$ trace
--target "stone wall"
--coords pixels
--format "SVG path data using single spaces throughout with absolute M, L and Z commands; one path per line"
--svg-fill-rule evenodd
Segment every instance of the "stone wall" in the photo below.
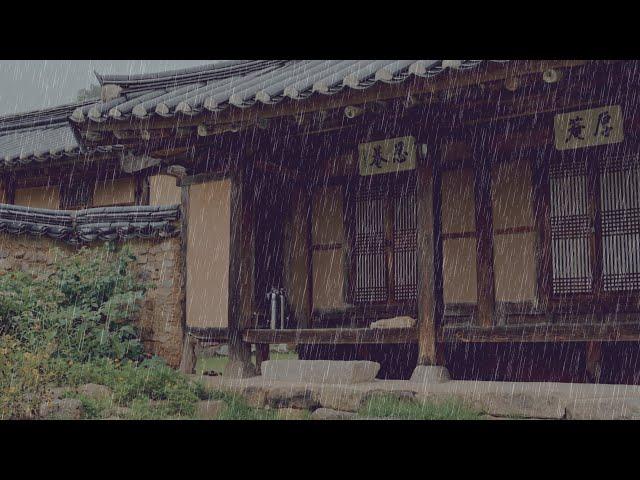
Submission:
M 181 356 L 183 328 L 182 323 L 181 260 L 180 240 L 178 236 L 168 238 L 134 239 L 126 241 L 137 258 L 135 265 L 136 273 L 142 281 L 150 281 L 154 287 L 148 291 L 144 299 L 141 311 L 135 321 L 140 329 L 143 343 L 147 352 L 161 356 L 175 369 L 179 366 Z M 49 275 L 56 259 L 73 253 L 79 248 L 50 238 L 0 233 L 0 274 L 8 271 L 21 270 L 40 275 Z M 99 248 L 102 242 L 93 242 L 86 247 L 90 248 Z

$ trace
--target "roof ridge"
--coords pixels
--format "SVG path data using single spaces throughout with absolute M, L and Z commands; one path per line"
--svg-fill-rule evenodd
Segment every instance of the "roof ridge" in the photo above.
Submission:
M 274 64 L 287 62 L 284 60 L 232 60 L 223 62 L 171 70 L 143 74 L 123 75 L 119 74 L 109 75 L 102 75 L 95 72 L 96 77 L 101 85 L 108 84 L 114 84 L 122 86 L 140 85 L 155 84 L 165 84 L 175 81 L 191 79 L 194 81 L 200 77 L 213 77 L 206 80 L 231 77 L 233 76 L 245 74 L 251 71 L 262 69 Z

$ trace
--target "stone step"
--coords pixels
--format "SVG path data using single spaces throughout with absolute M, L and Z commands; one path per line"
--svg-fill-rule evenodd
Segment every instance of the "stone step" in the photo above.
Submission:
M 330 384 L 351 384 L 373 382 L 381 366 L 377 362 L 365 361 L 308 360 L 270 360 L 262 363 L 261 370 L 263 380 L 294 382 L 299 382 L 305 384 L 313 383 Z

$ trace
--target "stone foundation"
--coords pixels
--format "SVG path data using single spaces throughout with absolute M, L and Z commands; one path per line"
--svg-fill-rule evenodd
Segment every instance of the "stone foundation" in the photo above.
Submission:
M 138 316 L 135 321 L 140 330 L 145 351 L 163 357 L 172 367 L 177 368 L 180 363 L 183 333 L 182 318 L 181 264 L 180 257 L 181 253 L 179 236 L 169 238 L 132 239 L 125 242 L 137 258 L 135 264 L 136 273 L 141 281 L 149 281 L 155 286 L 147 292 Z M 26 235 L 0 234 L 0 275 L 6 272 L 18 270 L 32 272 L 37 275 L 49 275 L 52 271 L 53 263 L 59 258 L 73 254 L 79 247 L 45 237 L 37 237 Z M 86 246 L 90 248 L 101 248 L 102 242 L 94 242 Z

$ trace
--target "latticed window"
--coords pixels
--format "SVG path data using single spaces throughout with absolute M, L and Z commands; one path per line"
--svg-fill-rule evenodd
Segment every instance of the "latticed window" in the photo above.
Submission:
M 411 183 L 393 184 L 381 182 L 375 184 L 371 183 L 361 184 L 356 193 L 352 213 L 353 242 L 352 247 L 352 302 L 357 303 L 395 303 L 415 301 L 417 289 L 416 224 L 415 185 Z
M 640 289 L 640 163 L 636 157 L 602 161 L 600 167 L 600 202 L 601 214 L 603 287 L 605 291 L 624 291 Z
M 554 163 L 550 168 L 549 183 L 551 226 L 552 283 L 553 295 L 574 294 L 583 294 L 640 290 L 640 163 L 637 156 L 594 161 L 583 159 Z

